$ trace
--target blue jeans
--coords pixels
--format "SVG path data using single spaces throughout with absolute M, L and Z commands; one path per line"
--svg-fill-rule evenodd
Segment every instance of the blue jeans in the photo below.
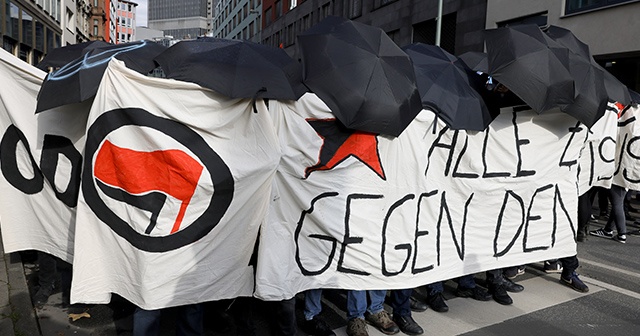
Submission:
M 426 286 L 428 293 L 429 296 L 432 296 L 443 292 L 444 288 L 443 287 L 443 283 L 442 281 L 438 281 L 430 284 L 427 284 Z
M 459 277 L 457 280 L 458 286 L 462 288 L 476 288 L 476 284 L 473 273 Z
M 354 318 L 360 318 L 364 319 L 364 315 L 366 311 L 372 314 L 378 313 L 384 309 L 384 301 L 387 290 L 349 290 L 347 293 L 347 320 L 350 320 Z M 371 302 L 367 307 L 367 293 L 369 296 Z
M 320 314 L 322 309 L 321 303 L 322 293 L 322 289 L 312 289 L 305 292 L 304 304 L 305 302 L 304 311 L 304 316 L 307 321 L 312 319 L 316 316 Z
M 198 304 L 192 304 L 179 307 L 178 318 L 176 322 L 176 335 L 181 336 L 202 335 L 203 331 L 203 315 L 204 311 L 202 305 Z M 145 310 L 137 307 L 133 316 L 133 336 L 147 336 L 160 335 L 160 325 L 162 310 Z

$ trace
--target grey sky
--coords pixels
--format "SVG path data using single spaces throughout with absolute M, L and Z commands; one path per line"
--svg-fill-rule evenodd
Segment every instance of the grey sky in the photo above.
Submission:
M 136 25 L 139 26 L 147 26 L 147 0 L 132 0 L 135 1 L 138 5 L 136 11 Z

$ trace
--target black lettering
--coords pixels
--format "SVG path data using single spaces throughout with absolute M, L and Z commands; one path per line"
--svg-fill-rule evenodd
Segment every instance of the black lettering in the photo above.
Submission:
M 494 238 L 494 257 L 500 257 L 506 255 L 512 247 L 519 236 L 523 228 L 525 215 L 524 211 L 524 203 L 521 197 L 512 191 L 511 190 L 507 190 L 502 204 L 497 223 Z M 498 241 L 507 204 L 510 197 L 516 200 L 519 204 L 521 212 L 521 216 L 522 220 L 514 236 L 504 249 L 498 252 Z
M 633 152 L 632 147 L 632 146 L 636 141 L 640 140 L 640 137 L 632 137 L 629 141 L 626 147 L 626 151 L 629 156 L 633 159 L 636 160 L 640 160 L 640 156 Z M 628 181 L 632 183 L 640 183 L 640 177 L 636 178 L 632 178 L 630 175 L 629 170 L 625 167 L 623 170 L 623 177 Z M 638 169 L 633 169 L 636 170 Z
M 512 122 L 514 126 L 514 133 L 516 141 L 516 149 L 518 160 L 516 173 L 515 177 L 519 177 L 530 176 L 535 175 L 536 171 L 534 170 L 522 170 L 522 159 L 521 146 L 526 145 L 530 143 L 529 139 L 520 139 L 519 131 L 517 123 L 517 113 L 513 111 L 513 117 Z
M 461 152 L 455 164 L 453 172 L 452 177 L 461 178 L 478 178 L 479 176 L 478 174 L 474 173 L 460 173 L 458 172 L 458 168 L 463 157 L 466 152 L 468 144 L 468 135 L 466 135 L 465 138 L 465 142 Z
M 302 263 L 300 255 L 300 245 L 299 243 L 301 230 L 307 215 L 311 214 L 314 210 L 316 202 L 325 198 L 338 196 L 338 192 L 327 192 L 329 193 L 324 193 L 316 197 L 311 201 L 311 205 L 309 209 L 302 212 L 295 231 L 294 236 L 296 248 L 295 260 L 302 274 L 306 276 L 315 276 L 324 273 L 330 266 L 335 254 L 337 247 L 337 239 L 328 235 L 314 234 L 309 235 L 309 238 L 317 239 L 321 241 L 327 241 L 331 243 L 331 251 L 328 256 L 325 264 L 321 269 L 313 271 L 306 268 Z
M 487 146 L 490 132 L 488 128 L 485 132 L 485 135 L 483 143 L 482 156 L 483 168 L 484 166 L 483 173 L 483 178 L 502 177 L 508 177 L 512 175 L 508 172 L 487 172 L 488 168 L 487 163 L 486 153 L 487 155 Z
M 73 145 L 70 139 L 61 136 L 51 135 L 44 135 L 43 146 L 40 162 L 40 167 L 44 176 L 50 183 L 57 199 L 61 201 L 69 207 L 75 207 L 77 203 L 80 186 L 81 171 L 82 165 L 82 156 Z M 56 173 L 58 166 L 58 161 L 59 155 L 64 155 L 71 163 L 71 167 L 70 178 L 65 190 L 61 192 L 56 188 L 55 179 Z
M 357 194 L 352 194 L 347 197 L 347 205 L 345 217 L 345 233 L 343 241 L 337 268 L 338 272 L 361 275 L 369 275 L 370 273 L 363 271 L 347 268 L 343 266 L 345 253 L 348 245 L 353 244 L 361 244 L 363 240 L 363 237 L 358 237 L 350 236 L 349 227 L 350 213 L 351 203 L 353 199 L 378 199 L 383 198 L 383 195 Z
M 12 124 L 7 129 L 0 143 L 0 168 L 4 177 L 12 186 L 26 194 L 31 195 L 40 192 L 44 186 L 44 180 L 43 175 L 36 163 L 32 155 L 28 141 L 22 131 Z M 17 148 L 20 141 L 24 145 L 30 160 L 34 176 L 31 178 L 26 178 L 19 169 L 17 153 Z
M 457 236 L 454 228 L 453 223 L 446 199 L 446 192 L 442 191 L 441 204 L 437 227 L 437 237 L 436 241 L 438 254 L 437 264 L 440 265 L 440 246 L 441 242 L 440 237 L 443 215 L 446 215 L 446 218 L 448 226 L 452 235 L 452 238 L 457 251 L 458 256 L 460 260 L 464 260 L 464 241 L 466 225 L 466 220 L 468 211 L 468 207 L 474 195 L 473 192 L 467 200 L 465 204 L 465 208 L 463 218 L 461 231 L 460 236 L 460 242 L 458 242 Z
M 566 161 L 565 158 L 570 147 L 575 137 L 576 133 L 582 132 L 583 128 L 579 126 L 582 124 L 578 122 L 575 127 L 571 127 L 570 126 L 569 131 L 571 134 L 568 141 L 567 142 L 563 152 L 561 156 L 559 166 L 562 167 L 570 167 L 578 163 L 577 159 Z
M 529 228 L 531 223 L 537 221 L 541 219 L 541 215 L 532 215 L 531 212 L 536 196 L 540 193 L 550 189 L 554 186 L 550 184 L 545 186 L 544 186 L 537 189 L 532 196 L 528 207 L 526 221 L 524 229 L 523 246 L 523 252 L 531 252 L 539 250 L 545 250 L 549 248 L 549 246 L 542 246 L 528 247 L 527 242 L 529 234 Z M 554 229 L 552 233 L 552 241 L 555 241 L 555 224 Z
M 385 254 L 386 250 L 386 243 L 387 239 L 386 234 L 390 216 L 395 210 L 407 201 L 415 198 L 415 195 L 407 195 L 394 203 L 390 208 L 385 217 L 383 226 L 382 231 L 382 246 L 381 251 L 382 271 L 383 275 L 388 277 L 397 275 L 403 272 L 406 268 L 408 263 L 411 256 L 412 248 L 411 244 L 399 244 L 394 247 L 395 251 L 406 250 L 406 257 L 404 262 L 400 270 L 396 272 L 392 272 L 387 269 Z
M 428 152 L 428 161 L 427 166 L 425 170 L 425 177 L 428 171 L 431 159 L 431 156 L 436 147 L 440 148 L 444 148 L 449 150 L 449 154 L 445 168 L 444 176 L 448 176 L 448 175 L 453 157 L 455 146 L 457 139 L 459 131 L 455 131 L 452 140 L 451 144 L 440 143 L 441 139 L 445 133 L 449 130 L 449 126 L 445 126 L 439 133 L 436 139 L 432 144 Z
M 436 195 L 438 191 L 434 190 L 427 193 L 421 194 L 418 199 L 417 210 L 416 223 L 414 247 L 414 253 L 412 265 L 412 274 L 416 274 L 428 271 L 434 268 L 433 264 L 420 268 L 416 267 L 418 252 L 419 248 L 418 239 L 421 237 L 426 236 L 430 233 L 425 230 L 423 231 L 419 230 L 419 224 L 421 216 L 421 208 L 422 200 L 432 196 Z M 437 250 L 437 254 L 439 255 L 439 250 Z

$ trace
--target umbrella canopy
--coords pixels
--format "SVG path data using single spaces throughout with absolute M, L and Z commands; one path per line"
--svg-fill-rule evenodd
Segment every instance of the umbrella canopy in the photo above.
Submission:
M 437 114 L 450 128 L 458 130 L 472 130 L 481 131 L 485 129 L 497 115 L 497 113 L 491 114 L 477 90 L 483 90 L 483 87 L 471 87 L 478 85 L 480 82 L 470 78 L 479 76 L 461 60 L 437 46 L 418 43 L 402 48 L 412 59 L 416 75 L 416 79 L 423 106 L 433 109 Z
M 93 49 L 110 46 L 111 44 L 101 41 L 91 41 L 70 45 L 64 47 L 56 48 L 50 51 L 36 67 L 47 72 L 48 67 L 55 68 L 60 68 L 82 56 Z
M 469 51 L 460 55 L 459 58 L 470 68 L 476 71 L 479 71 L 484 73 L 488 73 L 488 62 L 486 53 L 482 52 Z
M 151 41 L 140 41 L 130 43 L 114 45 L 92 49 L 79 58 L 57 70 L 50 73 L 43 82 L 39 93 L 36 113 L 56 107 L 85 101 L 95 95 L 109 61 L 114 57 L 125 62 L 126 66 L 145 75 L 156 67 L 153 59 L 167 48 Z
M 589 61 L 598 71 L 603 72 L 604 82 L 605 89 L 609 98 L 625 105 L 629 104 L 631 100 L 626 86 L 606 70 L 596 63 L 591 54 L 588 45 L 577 38 L 570 30 L 552 25 L 546 31 L 547 35 L 556 42 L 567 48 L 573 53 Z
M 421 110 L 422 106 L 416 84 L 414 70 L 409 56 L 398 47 L 381 29 L 342 18 L 330 16 L 297 37 L 298 44 L 303 66 L 303 82 L 329 107 L 339 120 L 348 128 L 369 132 L 397 136 L 403 131 Z
M 550 45 L 550 40 L 536 25 L 520 25 L 522 26 L 504 27 L 485 31 L 489 68 L 489 74 L 512 91 L 534 110 L 539 113 L 558 107 L 567 105 L 572 103 L 576 95 L 574 81 L 569 70 L 569 51 L 558 44 Z
M 259 97 L 263 98 L 296 100 L 307 91 L 301 80 L 301 65 L 290 57 L 281 49 L 248 41 L 211 38 L 203 38 L 195 40 L 182 41 L 174 45 L 158 56 L 156 60 L 163 70 L 168 78 L 196 83 L 231 98 L 252 98 Z
M 561 110 L 574 117 L 590 128 L 598 119 L 604 115 L 609 100 L 605 86 L 604 73 L 594 66 L 586 59 L 577 54 L 570 53 L 570 72 L 575 81 L 577 94 L 573 103 L 566 106 L 561 107 Z

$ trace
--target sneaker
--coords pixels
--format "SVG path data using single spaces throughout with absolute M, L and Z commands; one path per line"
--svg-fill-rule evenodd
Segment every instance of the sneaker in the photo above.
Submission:
M 624 234 L 618 234 L 612 239 L 620 243 L 626 243 L 626 235 Z
M 394 313 L 393 319 L 403 333 L 410 335 L 420 335 L 424 333 L 423 329 L 416 323 L 411 316 L 401 316 Z
M 519 266 L 509 267 L 504 269 L 503 272 L 504 276 L 509 279 L 515 279 L 517 276 L 522 275 L 525 273 L 526 266 L 525 265 L 521 265 Z
M 384 310 L 374 314 L 366 314 L 365 318 L 367 322 L 368 322 L 379 330 L 383 333 L 388 335 L 392 335 L 397 333 L 400 331 L 398 327 L 395 322 L 391 319 L 388 313 Z
M 335 334 L 326 322 L 318 316 L 314 316 L 313 319 L 303 321 L 300 325 L 300 329 L 309 335 L 316 336 L 331 336 Z
M 443 313 L 448 311 L 449 309 L 448 305 L 446 304 L 443 296 L 442 293 L 438 293 L 434 295 L 428 295 L 427 298 L 427 303 L 432 310 Z
M 587 285 L 582 282 L 579 278 L 577 273 L 575 271 L 567 277 L 565 279 L 565 275 L 561 276 L 560 281 L 563 284 L 570 287 L 575 290 L 581 292 L 585 293 L 589 291 L 589 289 Z
M 487 291 L 478 286 L 471 288 L 462 287 L 458 286 L 455 294 L 459 297 L 469 298 L 473 298 L 474 300 L 483 301 L 488 301 L 493 297 Z
M 348 336 L 368 336 L 368 333 L 366 323 L 364 319 L 358 318 L 353 318 L 347 322 L 346 332 Z
M 599 230 L 594 230 L 589 232 L 589 234 L 595 236 L 599 237 L 612 239 L 613 237 L 613 231 L 607 231 L 603 229 L 597 229 Z
M 544 264 L 544 269 L 545 273 L 561 273 L 563 268 L 563 267 L 560 261 L 556 259 L 556 260 L 545 261 Z

